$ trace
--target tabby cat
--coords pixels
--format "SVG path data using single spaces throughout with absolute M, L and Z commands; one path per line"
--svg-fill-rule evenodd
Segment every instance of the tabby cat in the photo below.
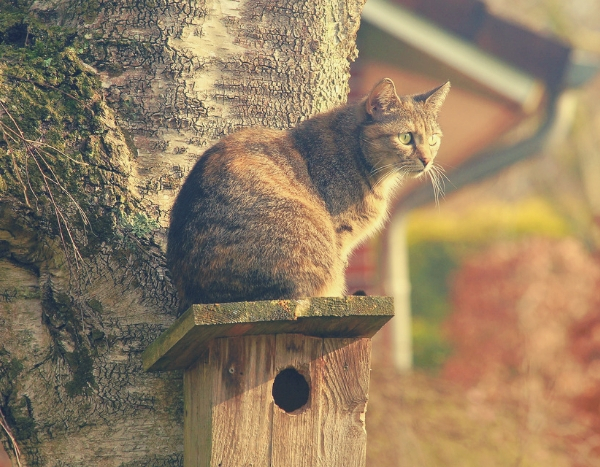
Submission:
M 398 97 L 393 82 L 386 78 L 374 86 L 368 96 L 357 103 L 346 105 L 306 120 L 292 130 L 246 129 L 225 137 L 203 154 L 187 177 L 172 209 L 167 252 L 168 265 L 181 300 L 180 312 L 194 303 L 210 303 L 319 296 L 342 296 L 345 292 L 344 268 L 352 250 L 381 227 L 387 215 L 388 203 L 400 181 L 406 177 L 416 177 L 430 171 L 440 144 L 441 131 L 435 119 L 450 88 L 450 82 L 423 94 Z

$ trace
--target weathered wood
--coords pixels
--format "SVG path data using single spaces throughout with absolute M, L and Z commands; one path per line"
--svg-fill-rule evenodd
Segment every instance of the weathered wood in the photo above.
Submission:
M 273 363 L 275 336 L 262 335 L 249 338 L 229 338 L 213 340 L 209 345 L 203 359 L 185 372 L 184 439 L 184 467 L 235 466 L 249 465 L 256 466 L 268 466 L 270 454 L 269 443 L 272 425 L 271 419 L 272 407 L 271 389 L 274 372 Z
M 198 397 L 201 395 L 208 396 L 211 390 L 211 373 L 213 369 L 208 363 L 209 352 L 205 352 L 204 358 L 200 358 L 193 367 L 184 373 L 184 459 L 188 459 L 185 467 L 208 467 L 210 463 L 212 436 L 212 401 L 210 397 Z
M 298 465 L 319 466 L 319 441 L 321 433 L 320 420 L 320 402 L 322 382 L 321 378 L 323 345 L 323 338 L 312 338 L 299 335 L 276 335 L 276 349 L 275 366 L 278 372 L 292 366 L 306 377 L 309 383 L 310 393 L 306 406 L 289 414 L 274 404 L 273 414 L 272 461 L 272 466 L 293 466 Z M 298 463 L 302 458 L 302 464 Z
M 364 467 L 366 460 L 365 414 L 367 406 L 370 365 L 371 335 L 394 314 L 392 300 L 385 297 L 346 297 L 219 304 L 193 306 L 143 354 L 144 364 L 148 369 L 185 367 L 184 384 L 184 467 Z
M 370 371 L 371 341 L 368 337 L 357 339 L 324 339 L 322 374 L 323 383 L 321 392 L 320 423 L 321 439 L 320 466 L 364 467 L 366 463 L 366 440 L 365 415 L 367 406 Z
M 211 466 L 268 466 L 270 454 L 268 439 L 271 435 L 271 415 L 273 402 L 270 395 L 272 384 L 275 336 L 263 336 L 244 338 L 217 339 L 211 347 L 210 365 L 213 377 L 212 386 L 212 445 Z
M 350 296 L 341 298 L 315 298 L 300 300 L 282 300 L 202 305 L 193 305 L 164 333 L 148 347 L 142 356 L 144 369 L 148 371 L 163 370 L 184 369 L 191 365 L 206 347 L 208 342 L 215 338 L 248 335 L 275 334 L 300 334 L 317 337 L 372 337 L 393 315 L 392 299 L 388 297 L 372 297 Z
M 364 418 L 366 409 L 370 366 L 370 338 L 320 338 L 291 334 L 248 336 L 215 339 L 209 344 L 199 363 L 188 368 L 185 373 L 185 442 L 184 467 L 246 466 L 263 467 L 365 467 L 366 437 Z M 294 367 L 309 383 L 309 401 L 298 410 L 288 413 L 274 403 L 272 393 L 274 379 L 283 370 Z

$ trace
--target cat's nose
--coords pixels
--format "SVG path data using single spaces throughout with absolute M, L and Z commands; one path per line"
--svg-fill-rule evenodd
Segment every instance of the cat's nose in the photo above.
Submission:
M 416 154 L 417 152 L 417 157 L 422 164 L 424 169 L 428 167 L 431 163 L 434 157 L 430 148 L 425 145 L 420 145 L 417 149 Z
M 424 168 L 426 168 L 431 161 L 431 158 L 426 155 L 421 153 L 422 154 L 419 154 L 418 158 L 421 162 L 422 163 Z

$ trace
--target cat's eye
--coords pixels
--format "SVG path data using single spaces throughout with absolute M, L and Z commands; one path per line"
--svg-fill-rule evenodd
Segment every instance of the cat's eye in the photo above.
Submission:
M 399 139 L 402 144 L 407 145 L 411 143 L 413 138 L 412 135 L 412 133 L 408 132 L 407 133 L 403 133 L 398 136 Z
M 429 137 L 429 144 L 430 146 L 434 146 L 438 144 L 440 140 L 440 137 L 437 135 L 433 135 Z

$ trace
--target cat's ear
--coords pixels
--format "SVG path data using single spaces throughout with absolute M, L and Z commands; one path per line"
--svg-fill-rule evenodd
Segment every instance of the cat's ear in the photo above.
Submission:
M 433 112 L 437 115 L 450 89 L 450 83 L 448 80 L 447 82 L 425 93 L 420 95 L 414 96 L 414 100 L 424 102 L 432 108 Z
M 387 112 L 398 104 L 399 100 L 398 95 L 397 97 L 395 86 L 392 80 L 388 78 L 385 78 L 377 84 L 376 84 L 368 96 L 366 102 L 366 110 L 368 114 L 375 118 Z

